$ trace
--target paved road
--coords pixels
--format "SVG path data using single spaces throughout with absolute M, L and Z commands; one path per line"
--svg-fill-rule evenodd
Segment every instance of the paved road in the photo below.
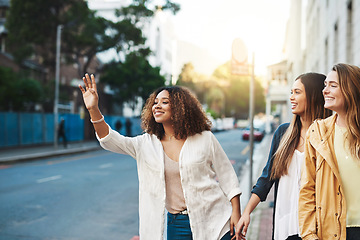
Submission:
M 61 157 L 48 158 L 36 161 L 14 164 L 0 170 L 0 239 L 13 240 L 52 239 L 70 240 L 75 239 L 105 239 L 109 240 L 116 239 L 122 239 L 127 240 L 138 234 L 138 184 L 135 160 L 128 156 L 110 153 L 104 150 Z M 233 130 L 214 134 L 217 138 L 232 161 L 236 172 L 240 174 L 241 167 L 245 161 L 248 153 L 246 149 L 248 143 L 241 140 L 241 130 Z

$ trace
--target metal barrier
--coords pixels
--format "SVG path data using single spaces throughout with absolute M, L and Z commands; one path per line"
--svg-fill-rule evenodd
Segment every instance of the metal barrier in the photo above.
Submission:
M 54 114 L 50 113 L 34 113 L 0 112 L 0 148 L 5 147 L 28 146 L 39 144 L 50 144 L 54 142 Z M 68 142 L 77 141 L 84 141 L 84 119 L 82 119 L 80 114 L 60 113 L 58 121 L 64 118 L 65 134 Z M 118 130 L 123 135 L 135 136 L 140 134 L 143 132 L 140 126 L 141 121 L 140 118 L 127 118 L 119 116 L 106 115 L 108 116 L 104 116 L 106 121 L 112 129 Z

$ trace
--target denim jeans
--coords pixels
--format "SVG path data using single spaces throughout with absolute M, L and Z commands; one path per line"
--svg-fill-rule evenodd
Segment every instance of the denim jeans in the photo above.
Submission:
M 167 240 L 192 240 L 192 234 L 188 215 L 176 214 L 172 214 L 168 212 L 167 229 Z M 231 240 L 230 231 L 224 235 L 221 239 L 222 240 Z M 205 228 L 204 231 L 206 231 Z
M 192 240 L 192 234 L 188 215 L 176 214 L 172 214 L 168 212 L 167 229 L 167 240 Z

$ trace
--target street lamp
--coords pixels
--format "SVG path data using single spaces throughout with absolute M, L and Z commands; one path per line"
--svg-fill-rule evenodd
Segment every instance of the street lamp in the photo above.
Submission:
M 59 92 L 59 87 L 60 67 L 60 55 L 61 37 L 61 33 L 63 26 L 58 24 L 57 29 L 56 49 L 56 56 L 55 85 L 55 92 L 54 107 L 53 112 L 54 110 L 54 147 L 57 148 L 58 146 L 58 112 Z

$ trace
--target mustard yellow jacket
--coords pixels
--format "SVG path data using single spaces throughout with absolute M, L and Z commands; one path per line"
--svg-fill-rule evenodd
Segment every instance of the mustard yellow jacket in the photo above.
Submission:
M 299 221 L 301 236 L 303 240 L 312 239 L 323 239 L 325 240 L 334 239 L 346 240 L 346 203 L 334 150 L 334 141 L 335 123 L 337 116 L 336 114 L 324 120 L 317 120 L 309 127 L 305 142 L 305 164 L 302 170 L 300 194 L 299 199 Z

